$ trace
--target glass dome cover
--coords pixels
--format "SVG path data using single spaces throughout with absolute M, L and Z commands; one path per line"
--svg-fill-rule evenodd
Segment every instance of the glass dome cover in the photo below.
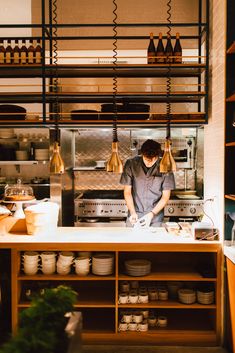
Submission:
M 6 201 L 19 201 L 30 200 L 35 199 L 35 198 L 32 187 L 31 187 L 27 185 L 23 185 L 21 179 L 18 179 L 16 184 L 11 185 L 7 185 L 5 188 L 4 197 Z

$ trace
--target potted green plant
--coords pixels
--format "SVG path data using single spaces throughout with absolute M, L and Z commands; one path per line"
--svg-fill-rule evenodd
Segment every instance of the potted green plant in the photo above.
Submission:
M 45 289 L 43 294 L 35 296 L 32 300 L 31 306 L 20 313 L 19 328 L 16 335 L 12 337 L 9 341 L 4 344 L 0 350 L 0 353 L 65 353 L 67 349 L 68 339 L 66 335 L 65 328 L 68 319 L 65 316 L 66 313 L 73 311 L 73 306 L 76 301 L 77 293 L 70 288 L 65 286 L 60 286 L 53 288 Z

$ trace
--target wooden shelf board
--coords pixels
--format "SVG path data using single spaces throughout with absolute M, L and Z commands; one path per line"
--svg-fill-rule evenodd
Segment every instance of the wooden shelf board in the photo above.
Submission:
M 234 146 L 235 146 L 235 142 L 231 142 L 224 144 L 228 147 L 230 147 L 231 145 L 231 147 Z
M 83 300 L 85 301 L 78 301 L 75 305 L 74 303 L 74 307 L 79 308 L 115 308 L 115 304 L 113 302 L 109 301 L 110 302 L 105 301 L 101 302 L 102 301 L 92 301 L 94 302 L 87 301 Z M 30 302 L 23 302 L 23 301 L 18 304 L 18 308 L 27 308 L 31 306 Z
M 128 345 L 129 344 L 135 345 L 138 343 L 143 345 L 150 344 L 155 346 L 158 345 L 187 345 L 191 346 L 193 345 L 198 346 L 200 343 L 200 346 L 208 346 L 208 347 L 217 345 L 216 333 L 212 330 L 203 331 L 185 330 L 164 330 L 160 329 L 152 331 L 150 329 L 146 332 L 126 332 L 112 333 L 108 331 L 106 332 L 83 330 L 82 335 L 82 340 L 84 344 L 110 344 L 110 342 L 122 345 L 126 343 Z
M 145 308 L 160 308 L 179 309 L 216 309 L 216 305 L 215 304 L 205 305 L 197 303 L 191 304 L 184 304 L 176 301 L 170 300 L 163 301 L 159 300 L 157 301 L 150 301 L 149 303 L 143 304 L 119 304 L 119 308 Z
M 235 201 L 235 195 L 231 194 L 227 195 L 225 195 L 225 198 L 228 199 Z
M 227 54 L 231 54 L 235 53 L 235 41 L 234 41 L 227 50 Z
M 87 276 L 79 276 L 75 274 L 62 275 L 56 274 L 48 275 L 40 274 L 32 275 L 32 276 L 20 274 L 17 279 L 23 281 L 27 281 L 36 280 L 40 281 L 44 280 L 46 281 L 50 280 L 57 281 L 63 280 L 64 281 L 113 281 L 115 280 L 115 276 L 98 276 L 90 274 Z
M 169 271 L 165 271 L 151 272 L 149 275 L 136 277 L 137 276 L 129 276 L 124 274 L 120 274 L 119 280 L 139 280 L 143 281 L 156 280 L 173 280 L 194 281 L 198 281 L 215 282 L 217 278 L 212 278 L 202 277 L 199 273 L 195 272 L 184 272 L 186 271 L 178 272 L 177 270 L 173 271 Z M 18 280 L 26 281 L 37 280 L 41 281 L 43 280 L 48 281 L 46 280 L 51 280 L 58 281 L 56 280 L 77 281 L 111 281 L 115 280 L 115 276 L 98 276 L 90 274 L 87 276 L 79 276 L 75 274 L 71 274 L 62 276 L 57 274 L 50 275 L 38 274 L 32 276 L 20 274 L 18 277 Z

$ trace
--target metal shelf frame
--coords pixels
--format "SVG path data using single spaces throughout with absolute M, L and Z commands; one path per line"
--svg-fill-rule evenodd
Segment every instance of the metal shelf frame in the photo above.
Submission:
M 42 79 L 42 91 L 38 94 L 33 95 L 25 93 L 25 97 L 20 93 L 18 95 L 0 95 L 0 102 L 10 103 L 39 102 L 42 104 L 42 116 L 41 125 L 48 124 L 46 117 L 49 103 L 49 111 L 53 112 L 53 106 L 54 102 L 53 93 L 53 78 L 57 70 L 59 78 L 87 77 L 113 77 L 113 65 L 62 65 L 58 64 L 56 69 L 53 63 L 53 43 L 54 39 L 53 32 L 54 27 L 52 7 L 54 2 L 50 0 L 47 5 L 45 0 L 41 0 L 41 23 L 37 24 L 1 24 L 0 28 L 37 28 L 41 29 L 41 36 L 19 37 L 5 36 L 4 39 L 16 40 L 17 39 L 41 39 L 42 43 L 42 65 L 30 65 L 22 67 L 1 65 L 0 77 L 5 78 L 21 78 L 38 77 Z M 197 79 L 198 87 L 198 91 L 196 95 L 189 92 L 170 97 L 172 102 L 192 102 L 197 104 L 198 112 L 205 114 L 204 124 L 208 122 L 209 62 L 209 0 L 198 0 L 198 7 L 197 22 L 174 22 L 170 24 L 172 28 L 176 27 L 184 28 L 191 27 L 197 30 L 197 35 L 181 35 L 181 39 L 191 39 L 197 41 L 198 53 L 198 63 L 193 63 L 178 65 L 174 64 L 170 64 L 171 70 L 171 77 L 193 77 Z M 168 71 L 169 65 L 165 64 L 161 65 L 118 65 L 116 71 L 118 77 L 129 77 L 133 78 L 150 77 L 166 77 Z M 59 96 L 59 102 L 82 102 L 86 103 L 101 102 L 103 103 L 111 101 L 111 94 L 104 95 L 88 95 L 81 93 L 80 96 L 71 94 L 69 96 L 65 94 Z M 164 94 L 148 94 L 140 96 L 133 93 L 129 97 L 132 102 L 162 102 L 166 101 L 166 94 L 164 100 Z M 74 23 L 57 23 L 57 28 L 87 28 L 91 27 L 98 28 L 113 28 L 113 23 L 100 23 L 96 24 L 88 23 L 84 24 Z M 86 36 L 61 35 L 56 38 L 58 41 L 69 40 L 75 40 L 79 41 L 88 40 L 109 40 L 114 38 L 111 36 L 98 36 L 96 35 Z M 166 22 L 159 23 L 118 23 L 117 27 L 121 28 L 146 27 L 151 27 L 155 28 L 167 26 Z M 148 36 L 133 35 L 117 36 L 118 40 L 147 40 Z M 48 42 L 49 46 L 50 64 L 46 64 L 45 53 Z M 49 94 L 46 90 L 46 82 L 49 78 L 50 88 Z M 48 6 L 49 14 L 48 19 L 46 23 L 46 5 Z M 204 42 L 205 53 L 202 53 L 202 46 Z M 206 57 L 205 62 L 202 62 L 202 54 Z M 119 95 L 118 100 L 124 99 L 122 95 Z M 5 125 L 6 122 L 0 121 L 0 125 Z M 202 88 L 202 81 L 206 85 Z M 20 125 L 22 122 L 15 122 Z M 29 122 L 30 127 L 33 122 Z M 205 17 L 206 21 L 202 21 Z

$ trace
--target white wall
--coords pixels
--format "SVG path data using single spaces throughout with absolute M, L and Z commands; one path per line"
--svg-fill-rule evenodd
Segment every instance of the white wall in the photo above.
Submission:
M 0 0 L 1 18 L 1 24 L 31 24 L 31 0 Z M 1 29 L 1 37 L 8 36 L 15 36 L 31 35 L 31 29 L 29 28 L 20 28 L 16 29 L 12 28 L 13 29 L 10 28 L 6 29 Z
M 205 199 L 215 197 L 215 201 L 206 203 L 205 208 L 206 212 L 213 218 L 215 225 L 219 228 L 221 236 L 223 237 L 224 211 L 224 135 L 225 99 L 225 59 L 226 17 L 226 1 L 222 0 L 218 0 L 211 3 L 210 44 L 210 105 L 209 122 L 207 126 L 205 126 L 205 136 L 204 147 L 205 151 L 204 156 L 204 189 Z

